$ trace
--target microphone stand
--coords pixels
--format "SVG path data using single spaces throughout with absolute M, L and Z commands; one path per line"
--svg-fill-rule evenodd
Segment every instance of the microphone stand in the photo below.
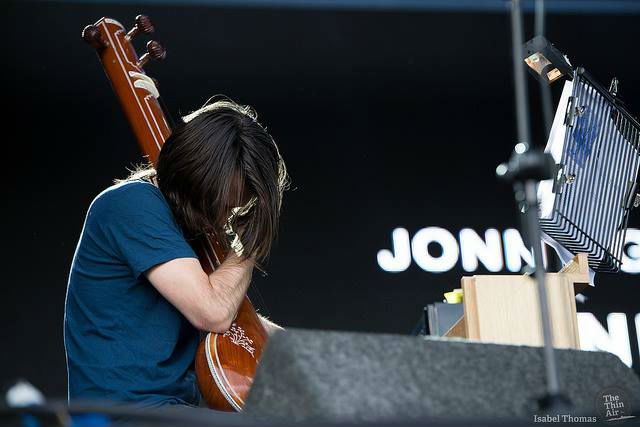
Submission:
M 522 215 L 521 230 L 533 247 L 534 261 L 544 345 L 543 349 L 546 385 L 546 393 L 538 402 L 541 409 L 552 411 L 567 409 L 571 406 L 569 400 L 560 393 L 557 365 L 553 346 L 542 253 L 542 243 L 540 230 L 537 193 L 537 185 L 539 181 L 553 178 L 555 163 L 551 155 L 538 148 L 532 148 L 528 145 L 531 139 L 528 106 L 528 98 L 522 51 L 523 41 L 522 12 L 519 0 L 512 0 L 511 11 L 514 76 L 515 81 L 517 124 L 519 141 L 508 164 L 501 164 L 497 169 L 497 176 L 513 185 L 516 202 Z

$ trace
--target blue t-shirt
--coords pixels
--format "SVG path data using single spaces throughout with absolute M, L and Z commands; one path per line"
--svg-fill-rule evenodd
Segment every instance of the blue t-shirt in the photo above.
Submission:
M 90 206 L 71 267 L 65 306 L 64 336 L 67 361 L 69 399 L 96 399 L 132 402 L 147 405 L 176 404 L 197 404 L 199 399 L 193 367 L 199 336 L 197 329 L 150 284 L 143 273 L 154 266 L 178 258 L 197 257 L 183 236 L 161 191 L 149 182 L 133 181 L 116 185 L 99 194 Z

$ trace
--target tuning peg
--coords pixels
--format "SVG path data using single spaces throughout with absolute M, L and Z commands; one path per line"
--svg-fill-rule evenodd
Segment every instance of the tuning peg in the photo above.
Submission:
M 152 41 L 147 42 L 146 48 L 147 46 L 147 51 L 139 60 L 137 65 L 141 68 L 151 59 L 161 60 L 165 59 L 166 55 L 166 51 L 161 44 L 156 41 Z
M 94 25 L 87 25 L 82 32 L 82 36 L 83 40 L 91 45 L 97 49 L 102 49 L 107 46 L 107 42 L 105 42 L 99 29 Z
M 138 15 L 135 19 L 136 24 L 127 34 L 125 37 L 129 40 L 133 39 L 140 31 L 146 34 L 151 34 L 156 30 L 152 23 L 149 17 L 145 15 Z

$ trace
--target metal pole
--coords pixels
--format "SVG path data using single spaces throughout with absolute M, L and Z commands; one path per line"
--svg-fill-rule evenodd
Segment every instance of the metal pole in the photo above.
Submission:
M 529 120 L 528 97 L 527 87 L 525 77 L 525 71 L 522 59 L 523 34 L 522 21 L 522 12 L 519 0 L 512 0 L 511 20 L 512 28 L 513 57 L 514 79 L 516 98 L 516 109 L 518 137 L 518 143 L 525 143 L 527 150 L 531 141 L 531 137 Z
M 533 180 L 529 180 L 525 182 L 526 213 L 528 232 L 533 244 L 535 268 L 535 276 L 538 287 L 538 295 L 542 325 L 544 348 L 544 355 L 546 374 L 547 391 L 548 395 L 553 396 L 559 394 L 559 385 L 556 361 L 553 344 L 546 288 L 546 283 L 545 270 L 542 264 L 542 250 L 539 225 L 539 220 L 537 192 L 537 183 Z
M 545 136 L 549 137 L 553 120 L 551 94 L 550 85 L 540 79 L 539 84 L 540 86 L 541 100 L 545 130 Z M 545 17 L 544 0 L 536 0 L 535 5 L 535 32 L 536 36 L 544 36 L 545 30 Z
M 525 204 L 525 221 L 530 241 L 533 246 L 535 267 L 535 276 L 538 286 L 538 292 L 544 344 L 544 359 L 546 375 L 547 396 L 551 398 L 559 394 L 559 383 L 551 332 L 545 278 L 545 270 L 543 264 L 537 193 L 537 182 L 529 178 L 524 181 L 524 200 L 519 200 Z M 512 0 L 511 20 L 512 28 L 514 79 L 516 92 L 516 106 L 519 145 L 524 143 L 528 152 L 531 140 L 528 105 L 528 95 L 524 72 L 524 65 L 522 52 L 523 40 L 522 12 L 519 0 Z
M 549 84 L 540 79 L 539 83 L 545 135 L 547 139 L 550 135 L 553 120 L 551 88 Z M 535 35 L 544 37 L 546 27 L 545 16 L 544 0 L 535 0 L 535 14 L 534 21 Z M 543 244 L 543 251 L 547 261 L 546 267 L 547 271 L 558 271 L 561 267 L 559 261 L 556 256 L 555 250 L 546 244 Z

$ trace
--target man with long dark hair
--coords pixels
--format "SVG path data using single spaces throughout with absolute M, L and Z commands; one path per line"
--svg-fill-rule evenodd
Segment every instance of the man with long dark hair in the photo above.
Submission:
M 266 259 L 277 231 L 283 192 L 287 185 L 286 168 L 275 143 L 250 108 L 224 100 L 212 103 L 183 118 L 162 147 L 156 169 L 147 166 L 98 195 L 90 206 L 72 264 L 66 298 L 64 332 L 68 374 L 69 399 L 104 399 L 142 403 L 146 405 L 177 404 L 197 405 L 199 399 L 193 366 L 200 331 L 224 332 L 228 329 L 249 286 L 254 266 Z M 210 276 L 204 272 L 190 244 L 208 232 L 237 236 L 227 243 L 228 257 Z M 277 327 L 265 320 L 268 330 Z

